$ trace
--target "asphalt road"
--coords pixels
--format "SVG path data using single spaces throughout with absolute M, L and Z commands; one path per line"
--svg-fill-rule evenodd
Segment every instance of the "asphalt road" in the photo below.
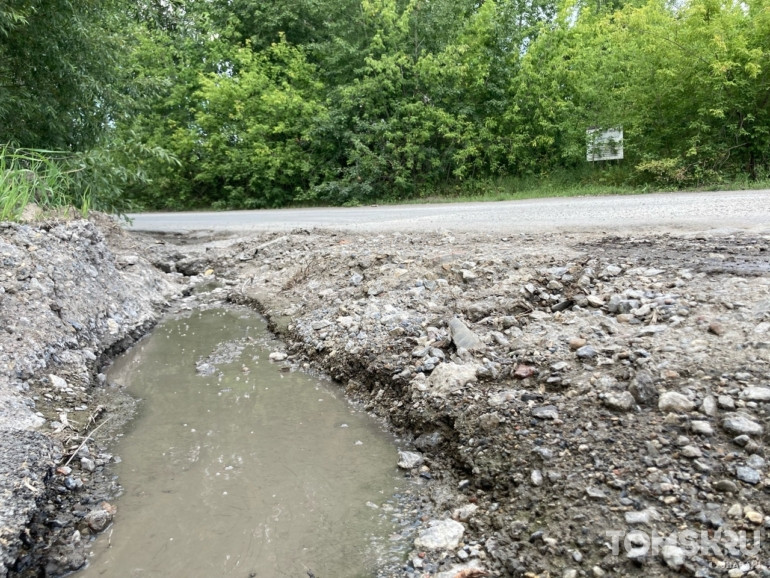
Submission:
M 160 232 L 193 232 L 197 231 L 238 232 L 275 231 L 316 228 L 379 232 L 398 231 L 434 231 L 438 230 L 515 233 L 649 230 L 654 231 L 686 231 L 743 229 L 763 233 L 770 232 L 770 190 L 650 194 L 645 195 L 557 198 L 499 202 L 376 206 L 349 208 L 326 208 L 212 212 L 149 213 L 129 215 L 133 220 L 132 230 Z

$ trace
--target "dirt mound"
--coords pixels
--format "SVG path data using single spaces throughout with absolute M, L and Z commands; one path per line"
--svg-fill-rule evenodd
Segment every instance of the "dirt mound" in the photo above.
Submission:
M 293 344 L 294 360 L 310 359 L 346 385 L 349 394 L 411 436 L 425 459 L 412 473 L 435 485 L 437 507 L 466 526 L 465 542 L 409 561 L 406 575 L 460 572 L 469 558 L 495 575 L 561 576 L 596 575 L 762 575 L 769 547 L 760 539 L 770 524 L 765 446 L 769 429 L 770 293 L 767 238 L 742 235 L 604 237 L 578 235 L 501 237 L 488 235 L 412 234 L 366 235 L 296 232 L 186 248 L 181 264 L 188 273 L 208 273 L 229 281 L 232 300 L 258 305 Z M 644 547 L 657 535 L 661 542 Z
M 105 217 L 97 217 L 101 226 L 82 220 L 68 221 L 54 220 L 31 224 L 0 224 L 0 392 L 0 465 L 2 489 L 0 495 L 0 575 L 39 567 L 38 545 L 57 546 L 74 540 L 72 530 L 62 532 L 65 503 L 79 502 L 99 466 L 110 460 L 100 457 L 94 446 L 93 456 L 87 455 L 88 444 L 80 445 L 86 435 L 102 422 L 105 407 L 99 403 L 97 374 L 103 362 L 142 335 L 155 323 L 168 300 L 180 289 L 136 252 L 136 242 Z M 66 468 L 54 469 L 79 446 L 81 455 Z M 32 516 L 47 511 L 49 520 L 27 527 Z M 61 565 L 60 572 L 75 569 L 70 561 Z

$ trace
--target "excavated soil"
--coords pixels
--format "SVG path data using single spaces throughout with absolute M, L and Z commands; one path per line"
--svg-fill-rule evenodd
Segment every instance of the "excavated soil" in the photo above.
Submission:
M 127 410 L 95 402 L 96 394 L 110 389 L 97 378 L 102 363 L 151 325 L 173 296 L 176 309 L 219 300 L 248 304 L 262 311 L 287 345 L 286 366 L 321 371 L 341 383 L 349 397 L 384 419 L 411 444 L 406 474 L 422 481 L 431 504 L 411 554 L 398 575 L 461 578 L 476 576 L 767 576 L 770 547 L 765 539 L 770 523 L 769 479 L 765 454 L 770 424 L 770 238 L 747 234 L 623 235 L 352 234 L 318 230 L 222 239 L 128 236 L 108 225 L 81 223 L 4 228 L 0 255 L 13 260 L 0 303 L 0 318 L 14 329 L 0 338 L 3 371 L 0 392 L 12 392 L 13 407 L 29 407 L 25 422 L 4 429 L 35 450 L 11 482 L 13 521 L 2 535 L 3 561 L 16 575 L 47 567 L 53 575 L 77 564 L 77 545 L 108 524 L 114 507 L 88 488 L 92 477 L 109 477 L 109 436 L 78 449 L 88 431 Z M 69 255 L 72 290 L 60 281 L 48 295 L 41 271 L 61 253 Z M 71 247 L 51 230 L 85 230 L 94 238 Z M 50 252 L 43 260 L 24 246 L 39 233 L 44 238 L 31 243 Z M 669 540 L 646 549 L 643 537 L 655 534 Z M 19 462 L 19 455 L 7 451 L 0 469 Z M 744 547 L 730 547 L 733 537 L 745 537 Z M 88 262 L 97 275 L 75 269 Z M 89 284 L 76 291 L 83 273 Z M 60 321 L 68 334 L 54 331 Z

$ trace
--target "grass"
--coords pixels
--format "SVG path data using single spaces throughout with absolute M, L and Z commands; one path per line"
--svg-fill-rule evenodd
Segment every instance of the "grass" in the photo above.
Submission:
M 87 215 L 92 203 L 90 195 L 73 195 L 73 176 L 79 169 L 67 169 L 65 156 L 58 152 L 27 149 L 15 149 L 6 144 L 0 148 L 0 221 L 18 221 L 28 206 L 33 203 L 45 212 L 74 206 L 83 216 Z
M 456 187 L 426 191 L 418 197 L 380 201 L 381 204 L 411 204 L 434 203 L 476 202 L 488 202 L 545 198 L 616 195 L 636 195 L 652 193 L 672 192 L 673 188 L 662 185 L 633 185 L 622 181 L 620 172 L 576 171 L 564 171 L 543 177 L 507 177 L 489 181 L 471 183 L 461 188 Z M 770 179 L 752 180 L 748 178 L 738 178 L 704 185 L 675 189 L 679 191 L 705 191 L 770 189 Z

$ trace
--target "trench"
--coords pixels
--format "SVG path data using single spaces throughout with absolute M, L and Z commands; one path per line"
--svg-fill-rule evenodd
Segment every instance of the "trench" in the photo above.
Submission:
M 273 362 L 267 357 L 277 346 L 261 317 L 246 309 L 213 309 L 168 317 L 152 334 L 114 362 L 107 377 L 141 400 L 137 417 L 113 449 L 120 459 L 113 472 L 122 487 L 114 523 L 91 544 L 88 566 L 76 576 L 202 576 L 355 578 L 385 575 L 403 563 L 412 529 L 407 512 L 411 485 L 397 469 L 396 440 L 371 416 L 349 404 L 337 385 L 290 368 L 285 361 Z

